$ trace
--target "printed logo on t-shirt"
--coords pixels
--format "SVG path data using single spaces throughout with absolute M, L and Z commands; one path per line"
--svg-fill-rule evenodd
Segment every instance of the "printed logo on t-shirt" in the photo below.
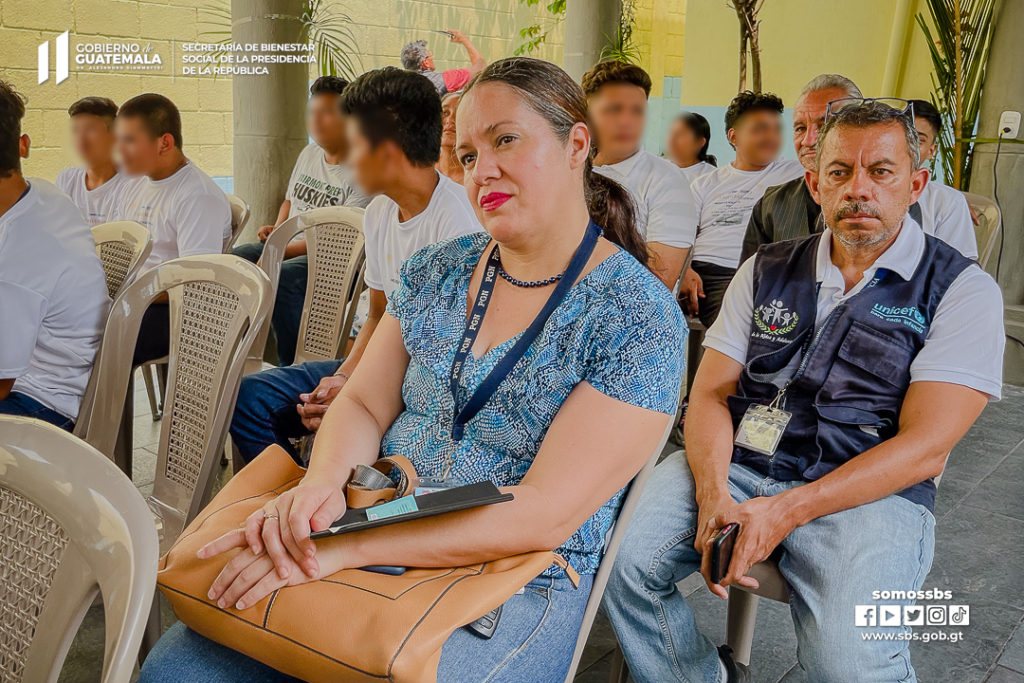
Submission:
M 303 205 L 300 209 L 304 211 L 329 206 L 336 206 L 344 203 L 345 195 L 345 188 L 328 183 L 304 173 L 299 175 L 292 192 L 293 200 Z

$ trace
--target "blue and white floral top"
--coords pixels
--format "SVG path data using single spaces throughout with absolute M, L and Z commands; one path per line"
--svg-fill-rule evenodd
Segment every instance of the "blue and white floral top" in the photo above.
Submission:
M 399 321 L 410 360 L 402 389 L 405 408 L 385 434 L 381 446 L 381 455 L 402 454 L 409 458 L 421 476 L 443 476 L 450 466 L 449 477 L 464 484 L 488 479 L 500 486 L 516 485 L 523 479 L 560 407 L 577 384 L 585 380 L 602 393 L 629 404 L 674 415 L 684 372 L 686 327 L 680 308 L 664 285 L 623 249 L 607 258 L 572 287 L 527 352 L 479 412 L 466 426 L 461 442 L 451 439 L 454 411 L 449 379 L 451 365 L 466 322 L 468 288 L 471 275 L 490 239 L 484 232 L 439 242 L 416 252 L 401 268 L 401 282 L 389 301 L 387 311 Z M 607 533 L 618 512 L 622 491 L 606 503 L 558 550 L 581 574 L 596 573 Z M 460 388 L 459 407 L 514 343 L 515 337 L 488 351 L 481 359 L 468 354 Z

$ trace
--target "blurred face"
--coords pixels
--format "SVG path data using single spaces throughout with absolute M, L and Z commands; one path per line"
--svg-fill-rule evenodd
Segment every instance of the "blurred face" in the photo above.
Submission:
M 937 150 L 937 139 L 938 133 L 928 121 L 920 117 L 915 117 L 915 127 L 918 133 L 920 156 L 922 166 L 933 158 Z
M 847 93 L 840 89 L 827 89 L 807 93 L 798 99 L 793 110 L 793 134 L 794 146 L 799 160 L 806 170 L 814 171 L 817 138 L 818 132 L 823 124 L 829 102 L 847 97 Z
M 590 150 L 590 134 L 585 123 L 577 123 L 570 132 L 568 141 L 563 142 L 553 132 L 548 122 L 531 108 L 512 87 L 494 82 L 476 86 L 465 95 L 458 111 L 456 158 L 464 167 L 464 185 L 480 222 L 496 241 L 511 244 L 545 230 L 570 200 L 583 197 L 583 169 Z
M 365 193 L 370 194 L 384 193 L 390 188 L 401 168 L 405 158 L 400 147 L 392 141 L 385 140 L 374 146 L 363 132 L 358 120 L 353 117 L 346 117 L 348 151 L 347 162 L 354 175 L 356 182 Z
M 457 94 L 453 94 L 445 97 L 442 103 L 442 128 L 441 147 L 454 147 L 456 143 L 456 113 L 462 96 Z
M 78 157 L 89 167 L 107 163 L 111 160 L 115 139 L 113 128 L 113 122 L 108 123 L 107 119 L 90 114 L 78 114 L 70 119 L 72 144 Z
M 819 171 L 808 173 L 808 184 L 812 194 L 821 206 L 825 222 L 842 244 L 851 247 L 869 247 L 884 243 L 898 231 L 910 205 L 917 200 L 927 181 L 927 171 L 913 168 L 904 131 L 899 122 L 893 121 L 857 128 L 844 126 L 832 130 L 824 141 L 819 164 Z
M 338 105 L 339 96 L 332 93 L 316 95 L 310 98 L 307 108 L 306 124 L 308 135 L 321 147 L 333 152 L 345 146 L 345 118 Z
M 644 131 L 647 102 L 647 98 L 643 89 L 635 85 L 624 83 L 611 83 L 603 86 L 588 98 L 588 108 L 598 147 L 602 156 L 613 158 L 626 158 L 635 153 L 640 147 Z
M 672 124 L 669 131 L 666 149 L 669 156 L 674 163 L 684 167 L 694 165 L 698 160 L 698 155 L 706 141 L 705 138 L 697 136 L 689 126 L 677 119 Z
M 754 110 L 742 114 L 736 122 L 734 127 L 728 131 L 729 140 L 736 149 L 737 156 L 754 165 L 766 166 L 777 158 L 782 144 L 782 116 L 776 112 L 764 110 Z
M 141 119 L 134 117 L 125 117 L 119 116 L 115 123 L 117 150 L 121 160 L 123 169 L 130 175 L 149 175 L 159 170 L 160 158 L 171 151 L 174 147 L 173 137 L 168 133 L 154 138 L 145 127 Z

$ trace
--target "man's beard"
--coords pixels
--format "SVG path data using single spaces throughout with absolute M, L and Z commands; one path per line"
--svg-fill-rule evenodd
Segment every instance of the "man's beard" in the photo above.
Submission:
M 852 248 L 858 248 L 871 247 L 884 242 L 891 237 L 899 226 L 888 226 L 874 207 L 869 204 L 861 202 L 846 202 L 836 209 L 833 215 L 833 225 L 828 226 L 843 245 Z M 879 220 L 882 224 L 882 230 L 876 233 L 838 229 L 841 220 L 853 214 L 866 214 Z

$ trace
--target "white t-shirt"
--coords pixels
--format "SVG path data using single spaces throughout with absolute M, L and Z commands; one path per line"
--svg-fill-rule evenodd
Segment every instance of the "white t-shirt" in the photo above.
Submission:
M 680 169 L 686 177 L 689 183 L 706 174 L 714 171 L 717 167 L 705 161 L 700 161 L 690 166 L 681 168 Z
M 978 259 L 978 252 L 975 231 L 968 204 L 965 195 L 961 192 L 937 181 L 929 181 L 918 200 L 922 213 L 922 227 L 925 233 L 936 236 L 955 248 L 968 258 Z
M 103 184 L 91 190 L 86 188 L 86 169 L 79 167 L 73 167 L 62 170 L 57 176 L 56 183 L 60 190 L 67 194 L 81 211 L 90 227 L 114 220 L 114 215 L 119 192 L 129 178 L 125 174 L 118 172 Z
M 149 229 L 153 240 L 152 251 L 139 273 L 172 259 L 185 256 L 221 253 L 224 245 L 231 233 L 231 211 L 226 195 L 209 177 L 190 161 L 168 178 L 156 181 L 143 176 L 129 180 L 120 194 L 116 213 L 118 219 L 137 221 Z
M 1001 291 L 993 279 L 979 267 L 969 266 L 949 286 L 938 305 L 927 333 L 924 345 L 912 362 L 910 368 L 911 382 L 932 381 L 963 385 L 986 393 L 996 401 L 1001 395 L 1003 352 L 1005 343 Z M 826 227 L 819 243 L 816 267 L 817 281 L 821 283 L 817 301 L 816 325 L 820 325 L 836 306 L 860 292 L 880 267 L 890 270 L 907 279 L 913 277 L 924 251 L 925 238 L 918 226 L 909 216 L 894 243 L 865 271 L 859 283 L 844 294 L 844 278 L 831 259 L 831 231 Z M 720 314 L 705 336 L 704 346 L 716 350 L 741 363 L 745 363 L 753 312 L 753 280 L 755 255 L 741 265 L 725 293 Z M 800 362 L 796 357 L 789 368 L 792 372 Z
M 31 178 L 29 192 L 0 217 L 0 379 L 15 379 L 13 391 L 21 392 L 71 419 L 77 417 L 110 306 L 104 274 L 90 229 L 78 209 L 69 198 L 48 181 Z
M 737 268 L 741 254 L 743 238 L 754 206 L 768 188 L 788 182 L 804 174 L 804 167 L 796 160 L 778 159 L 759 171 L 742 171 L 729 164 L 718 168 L 694 180 L 691 187 L 698 211 L 698 230 L 693 252 L 693 260 L 710 263 L 728 268 Z
M 308 210 L 323 207 L 340 205 L 364 208 L 369 204 L 371 197 L 363 194 L 354 181 L 352 172 L 347 164 L 328 164 L 323 151 L 316 143 L 310 143 L 300 153 L 293 168 L 286 193 L 285 199 L 291 202 L 289 218 Z
M 692 246 L 696 232 L 697 215 L 686 177 L 679 168 L 667 160 L 641 149 L 634 155 L 618 163 L 594 167 L 594 171 L 623 185 L 630 193 L 636 205 L 638 231 L 646 242 L 655 242 L 678 248 L 688 248 Z
M 439 173 L 438 182 L 427 206 L 422 212 L 403 222 L 399 221 L 399 205 L 388 197 L 381 195 L 372 200 L 366 210 L 363 225 L 366 259 L 365 282 L 369 288 L 383 291 L 388 297 L 398 285 L 400 268 L 406 259 L 419 249 L 445 239 L 481 231 L 481 226 L 469 202 L 465 189 Z

